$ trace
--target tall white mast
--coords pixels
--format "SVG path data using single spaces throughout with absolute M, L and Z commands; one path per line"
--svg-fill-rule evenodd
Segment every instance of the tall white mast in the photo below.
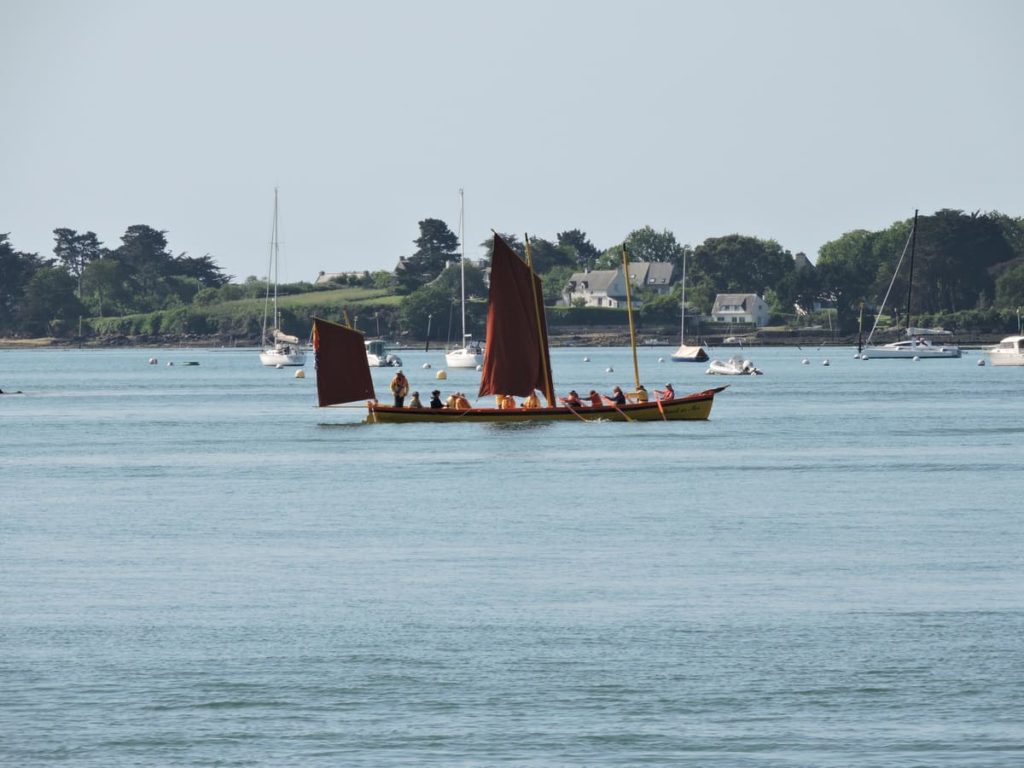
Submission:
M 680 346 L 685 345 L 685 296 L 686 274 L 686 252 L 684 249 L 683 254 L 682 268 L 681 289 L 681 327 Z
M 463 188 L 459 188 L 460 204 L 460 215 L 459 220 L 461 255 L 460 263 L 461 271 L 461 310 L 462 332 L 462 341 L 463 347 L 467 346 L 466 339 L 467 338 L 466 329 L 465 264 L 465 246 L 464 223 L 464 192 Z

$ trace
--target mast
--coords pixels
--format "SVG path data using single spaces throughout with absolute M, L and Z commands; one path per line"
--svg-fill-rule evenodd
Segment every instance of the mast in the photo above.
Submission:
M 631 295 L 631 281 L 629 273 L 629 265 L 627 251 L 623 244 L 622 249 L 623 268 L 626 286 L 627 312 L 628 316 L 634 373 L 634 391 L 638 390 L 640 385 L 636 344 L 636 339 L 632 308 Z
M 460 207 L 459 225 L 460 233 L 461 257 L 460 261 L 461 273 L 461 314 L 462 336 L 462 347 L 465 348 L 468 346 L 466 342 L 466 309 L 465 286 L 465 246 L 464 223 L 464 189 L 459 187 Z
M 540 358 L 543 362 L 549 360 L 546 337 L 542 320 L 542 296 L 538 296 L 537 285 L 537 279 L 533 268 L 532 253 L 528 235 L 524 233 L 526 261 L 530 275 L 530 281 L 532 289 L 538 340 L 540 351 Z M 552 383 L 549 373 L 550 369 L 550 362 L 542 363 L 545 391 L 545 397 L 550 407 L 554 406 L 555 402 Z M 491 344 L 488 339 L 488 350 Z
M 860 308 L 858 324 L 858 344 L 857 348 L 858 354 L 863 351 L 863 318 L 864 302 L 860 301 Z
M 686 252 L 684 249 L 683 254 L 682 268 L 681 289 L 681 325 L 680 346 L 685 345 L 685 296 L 686 274 Z
M 916 234 L 918 219 L 918 210 L 915 209 L 914 219 L 911 236 L 911 247 L 910 254 L 908 286 L 907 292 L 906 321 L 908 339 L 911 335 L 911 329 L 912 325 L 911 318 L 911 305 L 914 259 L 916 243 Z
M 273 291 L 272 302 L 273 312 L 271 322 L 278 326 L 277 291 L 278 275 L 278 190 L 275 186 L 274 193 L 274 199 L 273 218 L 268 268 L 268 282 L 265 294 L 265 303 L 262 330 L 262 338 L 261 343 L 267 343 L 267 311 L 271 296 L 271 289 L 270 282 L 273 281 Z

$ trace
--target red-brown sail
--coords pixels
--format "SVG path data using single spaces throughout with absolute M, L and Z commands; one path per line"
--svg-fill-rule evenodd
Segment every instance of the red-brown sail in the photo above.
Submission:
M 319 407 L 362 400 L 377 400 L 367 360 L 363 334 L 357 331 L 323 319 L 313 318 L 313 343 L 316 365 L 316 376 Z
M 479 396 L 501 394 L 525 396 L 539 389 L 552 402 L 551 373 L 547 331 L 542 302 L 542 282 L 499 236 L 495 234 L 491 267 L 485 354 Z

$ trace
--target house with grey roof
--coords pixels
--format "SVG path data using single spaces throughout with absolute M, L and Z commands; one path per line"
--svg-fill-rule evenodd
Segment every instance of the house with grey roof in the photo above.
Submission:
M 598 270 L 587 272 L 573 273 L 563 291 L 562 298 L 563 304 L 570 306 L 582 300 L 584 306 L 607 307 L 616 308 L 625 306 L 626 298 L 626 288 L 622 267 L 614 270 Z M 638 262 L 629 264 L 630 281 L 634 288 L 642 287 L 660 294 L 670 292 L 674 267 L 671 263 L 645 262 Z
M 750 293 L 746 294 L 717 294 L 709 318 L 712 322 L 727 323 L 742 323 L 753 324 L 759 327 L 768 325 L 770 312 L 766 303 L 757 294 Z

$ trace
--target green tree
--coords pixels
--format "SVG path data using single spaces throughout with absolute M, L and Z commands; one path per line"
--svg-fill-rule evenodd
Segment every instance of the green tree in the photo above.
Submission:
M 1020 264 L 1006 271 L 997 279 L 995 289 L 996 294 L 995 305 L 1000 308 L 1014 310 L 1024 306 L 1024 264 Z
M 92 314 L 102 317 L 131 310 L 126 306 L 128 298 L 125 276 L 127 269 L 123 263 L 111 255 L 89 263 L 85 268 L 82 280 L 85 302 Z
M 677 266 L 681 265 L 684 249 L 677 241 L 673 233 L 667 230 L 656 232 L 651 226 L 646 226 L 629 233 L 624 242 L 631 262 L 668 262 Z
M 10 333 L 19 331 L 19 316 L 26 286 L 37 271 L 48 265 L 35 254 L 25 253 L 14 250 L 8 239 L 8 233 L 1 233 L 0 238 L 0 332 Z
M 417 247 L 416 252 L 410 257 L 402 261 L 400 267 L 396 272 L 397 285 L 400 291 L 409 292 L 433 280 L 444 270 L 446 263 L 459 261 L 460 257 L 458 250 L 459 242 L 458 238 L 442 220 L 429 218 L 419 222 L 420 236 L 413 242 Z
M 65 330 L 76 326 L 78 318 L 83 314 L 83 307 L 76 294 L 78 281 L 62 267 L 52 266 L 45 266 L 36 271 L 26 285 L 21 313 L 25 329 L 34 335 L 44 335 L 57 329 Z
M 85 269 L 88 264 L 103 256 L 105 250 L 95 234 L 91 231 L 81 234 L 72 229 L 64 228 L 53 229 L 55 242 L 54 253 L 57 259 L 75 280 L 77 285 L 77 297 L 82 298 L 82 276 Z
M 570 248 L 575 255 L 576 262 L 581 269 L 586 270 L 593 269 L 601 252 L 591 243 L 584 232 L 578 229 L 558 233 L 556 237 L 558 246 L 562 248 Z
M 202 287 L 220 287 L 230 282 L 232 276 L 224 274 L 222 269 L 215 264 L 209 254 L 196 258 L 183 253 L 173 259 L 169 267 L 169 273 L 177 276 L 196 279 Z
M 163 279 L 172 273 L 172 257 L 167 248 L 166 233 L 145 225 L 133 225 L 128 228 L 122 238 L 122 245 L 111 252 L 111 256 L 127 268 L 124 274 L 128 287 L 128 311 L 147 312 L 162 308 L 166 297 L 171 291 Z
M 696 283 L 709 282 L 718 293 L 755 293 L 762 295 L 767 288 L 773 288 L 794 270 L 792 255 L 773 240 L 766 240 L 742 235 L 730 235 L 724 237 L 708 239 L 694 249 L 692 263 L 692 274 Z

